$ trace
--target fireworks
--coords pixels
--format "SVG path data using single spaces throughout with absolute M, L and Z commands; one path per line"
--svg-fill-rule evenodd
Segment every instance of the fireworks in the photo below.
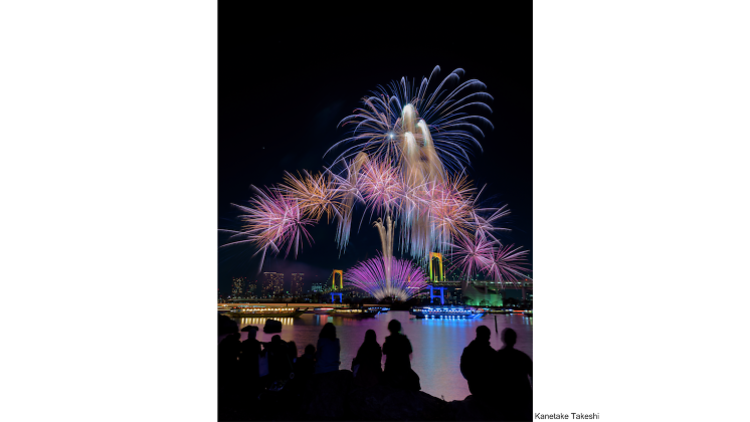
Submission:
M 250 207 L 232 204 L 246 214 L 239 215 L 239 219 L 245 223 L 241 231 L 222 230 L 233 234 L 230 238 L 231 242 L 223 246 L 241 243 L 253 243 L 258 249 L 255 255 L 261 252 L 261 269 L 266 255 L 269 250 L 277 254 L 285 249 L 285 258 L 293 250 L 295 258 L 302 248 L 305 239 L 312 244 L 312 239 L 305 226 L 312 225 L 315 221 L 304 216 L 299 204 L 295 199 L 285 196 L 279 189 L 269 188 L 264 191 L 253 186 L 257 195 L 251 201 Z
M 343 195 L 335 186 L 333 179 L 330 173 L 320 173 L 313 175 L 304 170 L 302 175 L 296 177 L 291 174 L 286 172 L 284 177 L 286 184 L 281 186 L 280 190 L 284 193 L 287 198 L 293 198 L 305 216 L 317 221 L 325 214 L 329 222 L 333 216 L 341 217 L 343 211 L 346 207 L 341 201 Z
M 384 212 L 400 219 L 402 230 L 402 250 L 410 252 L 415 259 L 424 261 L 428 253 L 436 248 L 443 253 L 454 236 L 471 233 L 473 220 L 486 225 L 486 221 L 472 219 L 471 196 L 466 194 L 473 190 L 465 176 L 451 177 L 446 167 L 456 170 L 468 164 L 468 147 L 474 145 L 481 147 L 473 133 L 483 134 L 477 123 L 482 122 L 492 126 L 486 118 L 469 112 L 480 110 L 492 112 L 485 102 L 493 98 L 483 90 L 487 87 L 475 78 L 459 84 L 464 71 L 458 68 L 438 83 L 436 78 L 441 69 L 436 66 L 428 79 L 424 77 L 419 85 L 403 78 L 363 99 L 363 106 L 341 121 L 341 126 L 352 126 L 351 136 L 335 144 L 326 154 L 334 149 L 345 148 L 335 161 L 344 164 L 348 174 L 362 170 L 358 179 L 366 208 L 373 212 Z M 339 245 L 342 250 L 349 238 L 349 229 L 341 225 L 350 224 L 350 219 L 342 218 L 339 222 Z
M 467 281 L 471 279 L 471 277 L 479 272 L 485 272 L 493 266 L 495 256 L 493 242 L 487 240 L 482 234 L 473 238 L 466 236 L 460 237 L 451 256 L 451 260 L 453 263 L 453 269 L 460 269 L 461 273 Z
M 398 209 L 400 204 L 401 188 L 402 182 L 396 169 L 386 163 L 378 161 L 368 161 L 362 167 L 358 180 L 363 199 L 367 207 L 372 209 L 377 212 L 383 211 L 388 214 Z
M 380 300 L 387 298 L 394 300 L 405 301 L 417 294 L 426 287 L 425 275 L 422 269 L 408 260 L 402 260 L 391 257 L 380 256 L 362 262 L 345 273 L 344 278 L 353 286 Z M 390 272 L 390 277 L 385 273 Z
M 488 272 L 493 275 L 495 280 L 500 282 L 509 281 L 518 282 L 522 278 L 529 278 L 523 273 L 528 273 L 529 269 L 526 265 L 526 260 L 527 250 L 521 250 L 521 247 L 513 248 L 513 244 L 508 246 L 500 246 L 494 254 L 492 265 L 488 268 Z
M 506 207 L 495 208 L 479 206 L 479 193 L 465 173 L 471 147 L 482 149 L 474 135 L 484 135 L 478 124 L 492 127 L 489 120 L 475 113 L 492 111 L 486 103 L 493 98 L 483 90 L 487 87 L 476 78 L 460 83 L 464 70 L 456 69 L 440 82 L 437 77 L 440 68 L 435 66 L 429 78 L 423 78 L 419 84 L 404 78 L 385 87 L 381 86 L 362 100 L 362 106 L 339 123 L 352 129 L 349 137 L 337 143 L 326 152 L 340 151 L 332 166 L 321 173 L 286 173 L 282 185 L 256 190 L 249 206 L 236 206 L 243 214 L 238 217 L 245 224 L 240 231 L 223 230 L 232 233 L 230 244 L 250 243 L 262 253 L 261 268 L 267 252 L 298 255 L 305 241 L 313 242 L 306 228 L 326 217 L 326 222 L 337 221 L 336 240 L 342 253 L 350 240 L 354 211 L 358 208 L 374 219 L 383 243 L 382 258 L 365 261 L 347 273 L 353 284 L 380 299 L 387 297 L 404 300 L 424 287 L 424 276 L 413 263 L 393 258 L 394 225 L 400 229 L 400 247 L 420 264 L 425 264 L 431 251 L 453 256 L 453 261 L 467 279 L 478 273 L 490 274 L 500 281 L 521 277 L 527 252 L 503 246 L 495 235 L 497 231 L 508 230 L 497 226 L 499 220 L 511 213 Z
M 335 144 L 327 153 L 339 148 L 345 148 L 336 160 L 346 160 L 360 152 L 400 164 L 404 159 L 409 160 L 418 152 L 424 157 L 428 165 L 441 174 L 443 164 L 456 171 L 469 163 L 468 149 L 473 146 L 482 149 L 473 133 L 484 134 L 478 124 L 494 127 L 488 119 L 472 112 L 476 110 L 491 112 L 491 108 L 485 102 L 493 100 L 492 96 L 482 90 L 487 88 L 481 81 L 474 79 L 459 83 L 464 73 L 463 69 L 456 69 L 438 84 L 437 76 L 441 69 L 436 65 L 429 78 L 423 78 L 419 84 L 404 78 L 385 87 L 381 86 L 370 96 L 363 98 L 362 107 L 355 110 L 353 114 L 343 119 L 340 125 L 353 127 L 351 136 Z

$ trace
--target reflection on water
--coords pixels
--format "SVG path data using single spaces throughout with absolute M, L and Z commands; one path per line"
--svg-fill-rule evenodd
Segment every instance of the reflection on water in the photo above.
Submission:
M 279 321 L 284 325 L 292 325 L 295 319 L 290 317 L 281 318 L 275 317 L 264 318 L 256 317 L 258 318 L 252 317 L 245 317 L 240 319 L 240 327 L 244 327 L 250 325 L 259 326 L 260 330 L 265 325 L 265 321 L 269 319 Z
M 492 330 L 491 346 L 498 350 L 502 345 L 499 335 L 505 327 L 511 327 L 519 334 L 516 348 L 526 353 L 533 359 L 532 337 L 533 331 L 533 317 L 518 315 L 485 315 L 482 319 L 468 320 L 434 320 L 416 319 L 405 311 L 391 311 L 373 318 L 357 319 L 322 315 L 304 314 L 298 318 L 240 318 L 240 329 L 250 324 L 260 327 L 256 338 L 262 342 L 269 342 L 274 334 L 263 333 L 262 328 L 267 319 L 282 321 L 283 327 L 280 336 L 284 341 L 295 341 L 299 355 L 303 354 L 306 344 L 312 344 L 316 346 L 319 333 L 324 323 L 331 322 L 336 326 L 337 336 L 341 342 L 341 369 L 351 369 L 351 363 L 364 339 L 365 330 L 375 329 L 378 343 L 382 345 L 385 337 L 389 335 L 387 324 L 392 319 L 398 319 L 402 324 L 402 332 L 408 336 L 414 349 L 412 367 L 419 376 L 422 390 L 436 397 L 443 397 L 448 401 L 461 400 L 470 394 L 465 380 L 460 373 L 460 357 L 464 349 L 475 337 L 476 326 L 485 325 Z M 241 332 L 243 342 L 247 337 L 247 332 Z

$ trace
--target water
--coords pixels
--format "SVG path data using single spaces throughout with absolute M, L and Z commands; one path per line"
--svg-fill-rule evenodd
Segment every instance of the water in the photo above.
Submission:
M 351 363 L 363 341 L 366 330 L 371 329 L 376 331 L 378 343 L 382 345 L 388 335 L 387 324 L 392 319 L 398 319 L 402 325 L 402 333 L 409 337 L 414 351 L 411 364 L 414 371 L 419 375 L 422 391 L 448 401 L 465 399 L 470 393 L 466 381 L 460 373 L 460 357 L 464 349 L 475 337 L 475 328 L 480 325 L 485 325 L 492 330 L 491 345 L 496 350 L 502 346 L 499 335 L 505 327 L 512 327 L 518 334 L 516 348 L 526 353 L 533 359 L 532 349 L 533 318 L 516 315 L 496 315 L 498 332 L 495 332 L 495 315 L 488 314 L 478 320 L 432 320 L 416 319 L 406 311 L 391 311 L 375 317 L 361 320 L 323 315 L 304 314 L 297 318 L 274 318 L 282 321 L 283 327 L 280 336 L 284 341 L 295 341 L 299 355 L 303 354 L 306 344 L 316 345 L 320 330 L 325 323 L 330 322 L 336 326 L 336 333 L 341 343 L 341 362 L 340 369 L 351 369 Z M 240 328 L 250 325 L 261 327 L 256 338 L 262 342 L 269 342 L 274 334 L 266 334 L 261 330 L 267 318 L 241 318 Z M 243 342 L 247 337 L 247 333 L 242 332 Z

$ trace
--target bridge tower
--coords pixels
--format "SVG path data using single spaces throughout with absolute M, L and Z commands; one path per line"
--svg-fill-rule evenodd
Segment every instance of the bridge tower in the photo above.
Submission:
M 430 301 L 431 305 L 433 303 L 433 299 L 438 298 L 440 299 L 440 304 L 444 306 L 444 299 L 446 287 L 435 287 L 432 285 L 429 286 L 430 292 Z M 437 291 L 440 293 L 436 294 L 435 295 L 435 291 Z
M 430 295 L 430 303 L 432 303 L 433 299 L 440 298 L 440 305 L 444 305 L 444 299 L 446 287 L 435 287 L 434 284 L 438 282 L 445 282 L 445 276 L 443 270 L 443 265 L 442 254 L 437 252 L 430 252 L 429 257 L 429 275 L 430 283 L 429 287 Z M 437 268 L 433 269 L 434 262 L 437 258 L 438 263 Z M 435 291 L 439 292 L 436 295 Z
M 443 270 L 443 258 L 441 253 L 434 252 L 430 252 L 429 257 L 429 271 L 430 281 L 433 283 L 443 281 L 445 281 L 445 278 Z M 433 263 L 436 258 L 439 262 L 439 273 L 433 272 Z
M 336 287 L 336 275 L 339 275 L 339 289 L 343 289 L 343 271 L 334 269 L 332 274 L 333 276 L 332 290 L 337 290 Z
M 335 301 L 335 297 L 337 296 L 339 300 L 339 303 L 343 303 L 343 298 L 342 293 L 336 293 L 332 292 L 331 295 L 331 304 L 336 303 Z

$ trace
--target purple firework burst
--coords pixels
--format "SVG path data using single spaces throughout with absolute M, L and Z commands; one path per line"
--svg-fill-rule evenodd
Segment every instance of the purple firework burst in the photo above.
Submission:
M 350 284 L 379 300 L 389 298 L 396 300 L 405 301 L 417 294 L 427 286 L 425 272 L 411 261 L 379 256 L 362 262 L 345 273 L 344 277 Z M 391 280 L 387 280 L 385 266 L 391 264 Z

